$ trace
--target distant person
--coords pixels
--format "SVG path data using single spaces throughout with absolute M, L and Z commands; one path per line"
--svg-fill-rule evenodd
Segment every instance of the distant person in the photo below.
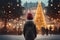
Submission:
M 18 29 L 18 35 L 22 35 L 22 30 L 20 26 Z
M 46 35 L 48 35 L 48 28 L 44 29 L 46 30 Z
M 57 28 L 58 27 L 54 26 L 54 34 L 57 34 Z
M 49 30 L 49 34 L 52 34 L 52 27 L 50 25 Z
M 33 17 L 31 13 L 28 13 L 27 18 L 27 20 L 24 26 L 23 32 L 25 39 L 26 40 L 34 40 L 36 38 L 37 34 L 36 27 L 33 21 Z
M 45 28 L 43 27 L 41 27 L 41 32 L 43 36 L 45 33 Z

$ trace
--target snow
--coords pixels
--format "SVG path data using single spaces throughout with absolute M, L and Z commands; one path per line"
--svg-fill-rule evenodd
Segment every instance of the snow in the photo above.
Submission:
M 0 35 L 0 40 L 24 40 L 24 36 L 22 35 Z M 34 40 L 60 40 L 60 35 L 50 35 L 46 36 L 48 35 L 43 35 L 43 36 L 38 34 L 36 39 Z

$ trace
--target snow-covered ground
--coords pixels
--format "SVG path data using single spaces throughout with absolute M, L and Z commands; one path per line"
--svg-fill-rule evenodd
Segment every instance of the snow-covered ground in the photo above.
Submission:
M 22 35 L 18 36 L 20 35 L 0 35 L 0 40 L 24 40 L 24 36 Z M 45 35 L 44 36 L 40 35 L 37 35 L 37 38 L 34 40 L 60 40 L 60 35 L 47 35 L 49 36 Z

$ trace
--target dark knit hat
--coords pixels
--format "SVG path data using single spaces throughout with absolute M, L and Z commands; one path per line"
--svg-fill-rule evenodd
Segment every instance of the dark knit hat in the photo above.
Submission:
M 30 20 L 34 19 L 33 18 L 33 15 L 30 13 L 27 14 L 27 19 Z

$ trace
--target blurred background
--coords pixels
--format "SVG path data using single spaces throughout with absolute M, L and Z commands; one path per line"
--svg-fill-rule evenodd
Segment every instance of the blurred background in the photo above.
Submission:
M 37 19 L 42 19 L 41 17 L 43 17 L 44 14 L 44 18 L 46 23 L 46 27 L 45 26 L 43 27 L 41 26 L 41 27 L 37 27 L 37 32 L 38 32 L 38 34 L 60 34 L 60 0 L 0 0 L 0 35 L 21 35 L 23 32 L 24 25 L 26 21 L 26 18 L 28 11 L 32 13 L 35 18 L 35 16 L 38 17 L 38 16 L 36 16 L 36 12 L 42 13 L 43 12 L 43 15 L 39 14 L 41 16 L 40 18 Z M 38 8 L 39 3 L 41 4 L 39 8 L 40 10 L 43 10 L 39 12 L 37 9 Z M 41 9 L 40 7 L 42 7 Z M 39 2 L 38 2 L 39 1 Z M 38 13 L 37 14 L 38 14 Z M 42 22 L 42 21 L 41 21 Z M 44 21 L 43 22 L 44 22 Z M 40 23 L 40 22 L 39 22 Z M 38 28 L 39 28 L 39 29 Z

